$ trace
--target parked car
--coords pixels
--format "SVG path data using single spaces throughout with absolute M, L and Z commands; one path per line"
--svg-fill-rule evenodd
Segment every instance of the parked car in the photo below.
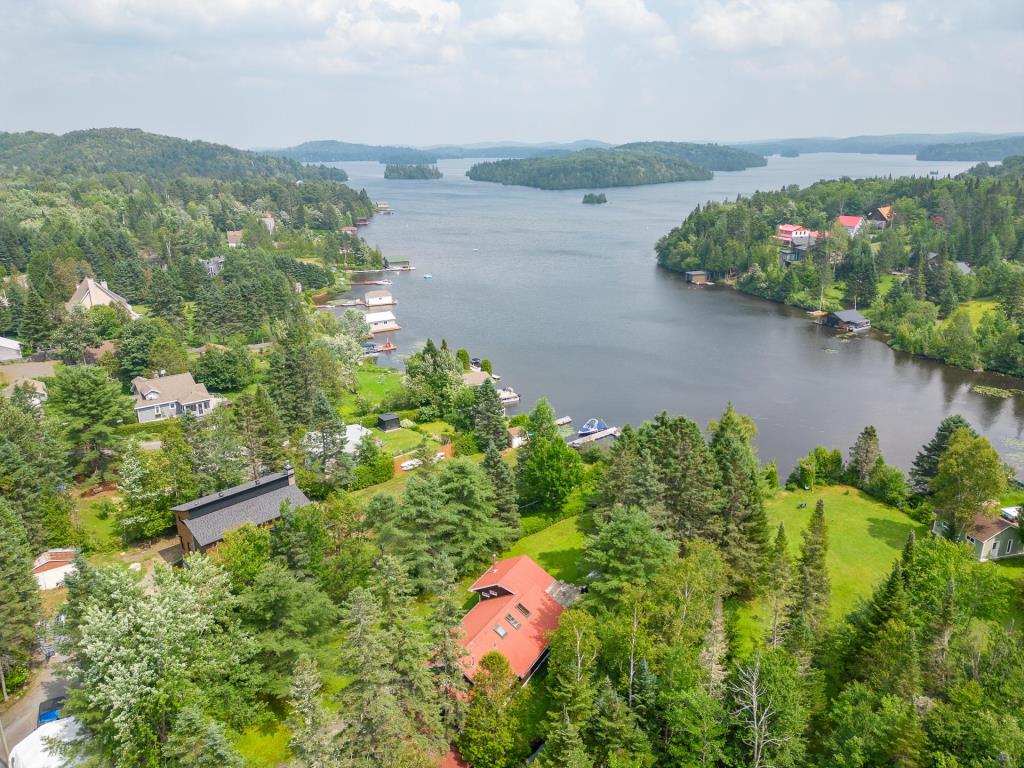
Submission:
M 411 459 L 401 463 L 400 468 L 404 471 L 409 471 L 418 467 L 422 465 L 422 461 L 418 459 Z
M 37 723 L 36 727 L 61 719 L 61 711 L 66 699 L 65 695 L 46 700 L 40 703 L 38 709 Z

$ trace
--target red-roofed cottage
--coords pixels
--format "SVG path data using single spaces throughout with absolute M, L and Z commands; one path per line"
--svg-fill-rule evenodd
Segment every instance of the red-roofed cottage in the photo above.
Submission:
M 845 228 L 851 237 L 858 234 L 863 224 L 864 220 L 862 216 L 842 215 L 838 217 L 838 223 Z
M 481 657 L 496 650 L 506 657 L 513 672 L 525 683 L 546 657 L 550 633 L 557 629 L 560 615 L 576 595 L 575 589 L 556 580 L 528 556 L 523 555 L 495 562 L 469 589 L 479 595 L 479 601 L 462 620 L 462 643 L 467 650 L 466 677 L 472 681 Z
M 809 238 L 810 233 L 804 226 L 786 223 L 778 225 L 776 237 L 784 243 L 789 243 L 805 241 Z

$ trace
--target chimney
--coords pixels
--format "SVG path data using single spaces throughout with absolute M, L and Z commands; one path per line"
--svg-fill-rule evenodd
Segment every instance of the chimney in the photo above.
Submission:
M 294 469 L 291 464 L 285 464 L 285 470 L 287 477 L 288 485 L 296 485 L 295 474 Z

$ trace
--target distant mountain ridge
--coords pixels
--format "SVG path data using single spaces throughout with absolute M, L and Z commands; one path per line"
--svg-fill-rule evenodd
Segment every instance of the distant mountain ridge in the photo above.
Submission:
M 304 165 L 293 160 L 267 156 L 217 143 L 189 140 L 125 128 L 102 128 L 69 132 L 62 135 L 34 132 L 0 134 L 0 171 L 10 172 L 16 170 L 48 175 L 63 175 L 123 172 L 150 176 L 165 175 L 198 176 L 235 179 L 263 176 L 288 177 L 295 180 L 312 179 L 347 180 L 347 174 L 341 169 Z
M 387 164 L 432 164 L 441 159 L 486 158 L 523 158 L 564 154 L 585 149 L 609 147 L 606 143 L 594 140 L 580 140 L 563 144 L 555 143 L 530 144 L 513 142 L 501 143 L 480 143 L 468 145 L 445 144 L 419 148 L 393 145 L 373 145 L 330 140 L 318 140 L 303 143 L 292 147 L 259 150 L 261 154 L 292 159 L 301 162 L 316 162 L 375 161 Z
M 917 154 L 917 160 L 978 161 L 1001 161 L 1012 156 L 1024 155 L 1024 135 L 1020 135 L 984 141 L 961 143 L 949 143 L 935 144 L 922 148 Z
M 1011 137 L 1018 134 L 991 134 L 966 132 L 964 133 L 934 134 L 911 133 L 903 134 L 863 135 L 840 138 L 834 137 L 812 137 L 754 141 L 732 142 L 734 146 L 765 155 L 788 153 L 809 153 L 822 152 L 888 154 L 915 154 L 932 145 L 952 143 L 966 145 Z M 966 157 L 958 159 L 985 159 L 980 157 Z

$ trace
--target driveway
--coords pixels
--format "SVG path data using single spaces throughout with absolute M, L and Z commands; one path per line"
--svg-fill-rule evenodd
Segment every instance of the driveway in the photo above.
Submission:
M 5 732 L 8 748 L 12 749 L 35 729 L 39 704 L 48 699 L 66 695 L 66 682 L 56 674 L 60 656 L 54 656 L 49 662 L 44 664 L 34 678 L 27 692 L 6 711 L 0 716 Z M 6 756 L 0 744 L 0 766 L 7 768 Z

